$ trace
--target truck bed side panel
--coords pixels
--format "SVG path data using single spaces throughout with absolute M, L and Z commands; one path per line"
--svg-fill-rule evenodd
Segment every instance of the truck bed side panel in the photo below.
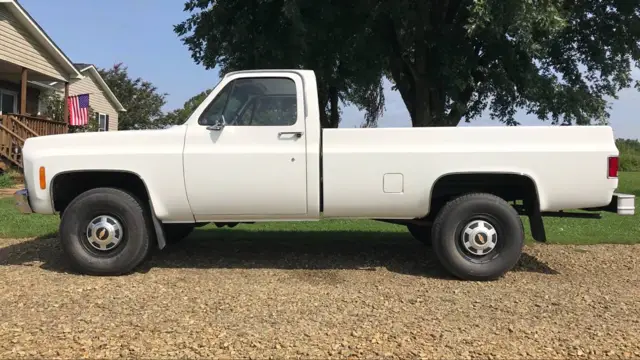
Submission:
M 542 211 L 553 211 L 608 204 L 617 185 L 617 179 L 607 179 L 607 158 L 618 154 L 611 128 L 602 126 L 567 127 L 547 126 L 515 127 L 398 128 L 356 129 L 326 129 L 323 134 L 323 186 L 324 217 L 388 218 L 412 218 L 426 215 L 429 210 L 431 189 L 436 181 L 447 174 L 479 172 L 523 174 L 531 178 L 537 187 Z

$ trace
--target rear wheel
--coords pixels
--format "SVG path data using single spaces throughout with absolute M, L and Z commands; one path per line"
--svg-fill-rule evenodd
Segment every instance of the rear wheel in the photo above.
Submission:
M 417 240 L 429 247 L 432 245 L 431 238 L 431 234 L 432 230 L 431 226 L 408 224 L 407 228 L 411 235 Z
M 467 280 L 492 280 L 500 277 L 515 266 L 521 255 L 524 242 L 524 231 L 522 223 L 518 214 L 512 206 L 502 199 L 491 194 L 479 193 L 473 193 L 456 198 L 445 205 L 435 219 L 432 234 L 434 251 L 442 265 L 456 277 Z
M 69 258 L 74 269 L 82 273 L 96 275 L 118 275 L 130 272 L 146 259 L 152 249 L 151 224 L 147 209 L 141 201 L 131 194 L 122 190 L 113 188 L 97 188 L 85 192 L 76 197 L 66 208 L 62 217 L 60 227 L 60 237 L 63 249 Z

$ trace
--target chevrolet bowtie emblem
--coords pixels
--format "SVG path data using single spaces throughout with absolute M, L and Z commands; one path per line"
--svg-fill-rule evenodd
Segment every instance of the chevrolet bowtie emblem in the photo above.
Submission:
M 478 238 L 480 239 L 478 239 L 480 244 L 484 244 L 485 242 L 485 240 L 482 234 L 478 234 Z

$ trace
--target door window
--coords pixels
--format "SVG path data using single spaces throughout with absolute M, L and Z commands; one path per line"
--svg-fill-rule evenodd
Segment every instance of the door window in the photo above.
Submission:
M 297 116 L 296 88 L 294 80 L 287 78 L 264 78 L 245 78 L 234 80 L 225 86 L 203 113 L 199 120 L 200 125 L 212 125 L 223 118 L 227 125 L 238 126 L 290 126 L 296 124 Z

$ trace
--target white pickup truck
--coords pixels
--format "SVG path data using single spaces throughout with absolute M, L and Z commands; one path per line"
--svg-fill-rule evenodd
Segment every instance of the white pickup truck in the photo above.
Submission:
M 520 214 L 530 217 L 533 236 L 537 241 L 546 241 L 542 216 L 571 216 L 563 209 L 585 209 L 574 216 L 585 216 L 603 211 L 634 215 L 634 195 L 617 194 L 618 152 L 610 126 L 577 126 L 321 129 L 315 74 L 308 70 L 262 70 L 228 73 L 183 125 L 160 130 L 128 131 L 55 135 L 27 139 L 23 151 L 26 189 L 15 194 L 21 211 L 61 215 L 59 235 L 65 252 L 78 272 L 100 275 L 114 275 L 132 272 L 149 254 L 153 246 L 164 247 L 167 242 L 187 236 L 194 227 L 213 222 L 220 226 L 267 221 L 311 221 L 325 218 L 374 219 L 405 225 L 414 237 L 432 247 L 442 265 L 457 278 L 473 280 L 495 280 L 518 263 L 525 239 Z

